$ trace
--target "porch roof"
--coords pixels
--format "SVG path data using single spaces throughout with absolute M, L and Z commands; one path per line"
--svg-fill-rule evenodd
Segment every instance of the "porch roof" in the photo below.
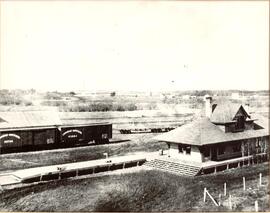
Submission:
M 241 140 L 251 138 L 266 136 L 270 136 L 269 135 L 268 129 L 251 130 L 247 130 L 242 132 L 230 133 L 226 133 L 222 131 L 219 127 L 211 122 L 209 118 L 203 117 L 175 129 L 169 132 L 159 135 L 154 138 L 155 140 L 174 143 L 178 143 L 194 145 L 202 146 L 203 145 L 219 143 L 231 141 Z

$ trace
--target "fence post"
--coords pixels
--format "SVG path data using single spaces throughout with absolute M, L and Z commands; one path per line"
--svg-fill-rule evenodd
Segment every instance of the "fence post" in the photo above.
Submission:
M 216 206 L 219 206 L 217 202 L 216 201 L 206 189 L 205 191 L 207 195 L 208 193 L 208 197 L 209 196 Z
M 204 198 L 203 199 L 205 203 L 206 201 L 206 188 L 204 188 Z
M 219 194 L 219 199 L 218 204 L 220 207 L 221 203 L 221 194 Z
M 258 201 L 256 199 L 255 204 L 255 211 L 258 212 Z
M 262 186 L 262 173 L 260 173 L 259 176 L 259 186 Z
M 232 209 L 232 204 L 231 195 L 229 195 L 229 208 Z
M 246 190 L 245 177 L 243 177 L 243 190 L 245 191 Z
M 226 196 L 226 181 L 224 184 L 224 196 Z

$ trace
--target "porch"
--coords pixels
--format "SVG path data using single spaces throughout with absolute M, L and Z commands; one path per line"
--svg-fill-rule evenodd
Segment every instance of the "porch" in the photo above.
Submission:
M 167 154 L 159 156 L 152 160 L 145 163 L 146 166 L 152 167 L 156 169 L 163 170 L 172 173 L 185 176 L 195 176 L 199 175 L 215 173 L 226 170 L 245 166 L 249 166 L 249 165 L 262 163 L 268 161 L 269 157 L 267 153 L 260 153 L 256 155 L 245 156 L 226 160 L 220 161 L 210 161 L 202 162 L 190 161 L 183 159 L 176 158 L 170 157 Z
M 230 160 L 238 159 L 242 157 L 245 157 L 250 158 L 250 156 L 259 156 L 262 154 L 266 153 L 268 149 L 268 144 L 267 137 L 260 137 L 256 138 L 252 138 L 243 140 L 234 141 L 230 141 L 216 144 L 206 145 L 200 147 L 200 151 L 202 155 L 202 162 L 209 162 L 211 165 L 211 162 L 221 161 L 222 162 Z
M 262 163 L 268 161 L 269 157 L 267 153 L 257 153 L 259 154 L 246 156 L 231 159 L 220 161 L 207 161 L 202 163 L 201 167 L 200 174 L 206 174 L 215 173 L 220 171 L 229 170 L 227 169 L 237 168 L 245 166 L 249 166 L 249 165 Z

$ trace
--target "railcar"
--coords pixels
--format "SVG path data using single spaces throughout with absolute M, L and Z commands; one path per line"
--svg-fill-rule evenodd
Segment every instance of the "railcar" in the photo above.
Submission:
M 106 123 L 98 123 L 100 124 L 82 125 L 69 125 L 61 126 L 60 129 L 60 144 L 64 145 L 75 144 L 100 144 L 107 143 L 110 141 L 108 140 L 112 138 L 112 124 Z
M 63 147 L 71 147 L 77 145 L 97 144 L 108 143 L 112 136 L 112 124 L 108 123 L 102 123 L 100 124 L 71 125 L 59 125 L 51 127 L 47 126 L 47 127 L 20 128 L 10 128 L 0 129 L 0 153 L 7 153 L 19 151 L 26 151 L 44 149 L 49 149 Z

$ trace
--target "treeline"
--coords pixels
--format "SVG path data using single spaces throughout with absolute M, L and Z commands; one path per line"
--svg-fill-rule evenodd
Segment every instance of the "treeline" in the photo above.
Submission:
M 100 103 L 81 104 L 80 104 L 73 106 L 69 106 L 63 107 L 61 108 L 65 111 L 74 112 L 95 112 L 100 111 L 104 112 L 109 111 L 133 111 L 137 110 L 137 106 L 133 103 L 125 103 L 121 104 L 117 103 L 105 103 L 100 102 Z
M 24 92 L 19 90 L 12 91 L 4 90 L 0 90 L 0 105 L 8 106 L 11 105 L 18 105 L 29 106 L 33 105 L 31 101 L 24 99 L 23 96 Z
M 75 112 L 96 112 L 100 111 L 104 112 L 109 111 L 133 111 L 137 110 L 137 108 L 136 104 L 132 103 L 105 103 L 101 102 L 95 103 L 71 103 L 71 104 L 67 102 L 57 101 L 49 102 L 51 101 L 46 101 L 42 102 L 42 105 L 51 106 L 55 106 L 59 107 L 60 111 Z
M 105 103 L 99 102 L 101 103 L 96 103 L 84 104 L 80 104 L 73 106 L 68 106 L 61 108 L 65 111 L 74 112 L 99 112 L 116 111 L 132 111 L 137 110 L 137 106 L 133 103 L 128 103 L 122 104 L 116 103 L 118 104 L 112 103 Z

